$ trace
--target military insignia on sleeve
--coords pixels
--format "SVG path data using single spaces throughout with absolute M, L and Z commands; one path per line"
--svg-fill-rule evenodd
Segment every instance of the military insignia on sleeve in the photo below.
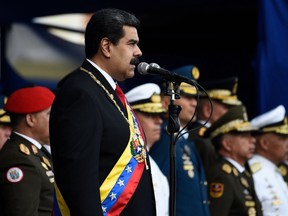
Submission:
M 229 164 L 225 163 L 224 165 L 223 163 L 222 170 L 228 174 L 230 174 L 232 170 L 231 166 Z
M 261 169 L 262 169 L 262 167 L 261 163 L 258 162 L 254 162 L 256 163 L 251 164 L 250 168 L 251 168 L 252 173 L 256 173 L 257 172 Z
M 7 171 L 6 176 L 8 181 L 14 183 L 20 182 L 23 178 L 24 174 L 23 176 L 23 172 L 20 168 L 16 167 L 13 167 L 11 168 Z
M 30 155 L 30 149 L 29 151 L 28 147 L 26 147 L 22 142 L 19 146 L 20 151 L 25 154 L 28 155 Z
M 222 183 L 217 183 L 213 182 L 212 184 L 211 182 L 210 189 L 210 196 L 213 198 L 219 198 L 223 195 L 224 189 L 224 184 Z

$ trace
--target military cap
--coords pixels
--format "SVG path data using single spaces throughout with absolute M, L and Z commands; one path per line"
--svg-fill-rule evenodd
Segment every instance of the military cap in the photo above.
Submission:
M 230 105 L 240 105 L 243 103 L 238 99 L 237 95 L 238 85 L 238 78 L 236 77 L 227 77 L 229 78 L 214 80 L 203 82 L 201 84 L 208 94 L 210 98 L 223 104 Z M 206 97 L 206 95 L 202 94 L 203 97 Z
M 147 83 L 135 87 L 129 91 L 125 94 L 127 99 L 131 106 L 133 110 L 137 110 L 142 112 L 154 114 L 155 113 L 165 113 L 165 110 L 161 102 L 160 89 L 160 88 L 157 84 L 153 83 Z
M 248 120 L 248 116 L 246 110 L 246 108 L 242 105 L 238 105 L 238 106 L 231 107 L 227 113 L 226 113 L 211 125 L 211 127 L 206 130 L 203 137 L 207 137 L 213 140 L 215 138 L 221 135 L 233 132 L 251 132 L 257 130 L 258 128 L 251 126 L 250 122 Z
M 288 135 L 288 125 L 287 120 L 285 107 L 282 105 L 280 105 L 275 108 L 256 117 L 251 120 L 251 125 L 258 127 L 260 129 L 255 133 L 267 133 L 271 132 L 279 134 Z
M 4 106 L 7 100 L 7 97 L 3 95 L 0 95 L 0 124 L 9 124 L 11 123 L 10 118 L 10 117 L 3 108 L 4 108 Z
M 192 80 L 196 80 L 199 79 L 200 74 L 199 70 L 196 66 L 192 65 L 184 65 L 186 66 L 182 66 L 172 71 L 182 76 L 184 76 Z M 193 96 L 197 95 L 197 90 L 194 86 L 184 82 L 183 81 L 180 85 L 180 94 L 190 96 L 192 95 Z
M 52 104 L 55 97 L 54 93 L 49 89 L 45 87 L 39 86 L 35 86 L 33 87 L 27 87 L 19 89 L 13 92 L 8 98 L 7 102 L 4 107 L 4 108 L 8 113 L 23 114 L 33 113 L 42 111 L 50 107 Z

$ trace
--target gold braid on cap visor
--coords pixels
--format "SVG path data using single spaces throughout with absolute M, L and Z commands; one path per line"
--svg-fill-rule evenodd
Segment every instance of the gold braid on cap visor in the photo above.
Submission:
M 162 103 L 146 103 L 144 104 L 139 104 L 131 105 L 132 109 L 134 110 L 138 110 L 143 112 L 152 113 L 164 113 L 165 111 L 164 107 L 163 109 Z
M 6 123 L 10 123 L 11 122 L 10 117 L 3 109 L 0 109 L 0 124 L 1 122 Z
M 232 95 L 231 91 L 227 90 L 212 90 L 208 92 L 209 97 L 217 100 L 221 100 L 223 104 L 224 103 L 234 105 L 241 105 L 242 103 L 242 102 L 238 100 L 237 95 Z
M 287 136 L 288 132 L 288 125 L 286 124 L 284 125 L 272 127 L 269 127 L 261 129 L 263 132 L 272 132 L 280 134 L 286 134 Z
M 234 130 L 241 131 L 245 131 L 247 129 L 251 129 L 250 126 L 250 122 L 244 121 L 239 119 L 235 119 L 237 120 L 234 120 L 225 124 L 218 128 L 210 134 L 210 139 L 212 139 L 221 134 L 224 134 Z
M 180 91 L 181 89 L 184 93 L 188 94 L 195 95 L 197 94 L 197 90 L 196 87 L 186 83 L 181 83 L 180 86 Z

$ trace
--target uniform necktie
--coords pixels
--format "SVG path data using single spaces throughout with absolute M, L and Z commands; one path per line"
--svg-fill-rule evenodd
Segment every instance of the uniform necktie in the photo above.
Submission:
M 125 95 L 122 90 L 120 86 L 117 84 L 116 83 L 116 87 L 115 91 L 122 103 L 125 108 L 126 106 L 126 99 Z

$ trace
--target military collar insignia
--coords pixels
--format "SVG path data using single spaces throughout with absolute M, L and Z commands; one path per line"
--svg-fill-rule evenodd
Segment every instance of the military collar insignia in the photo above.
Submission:
M 24 153 L 26 155 L 30 155 L 30 151 L 29 148 L 22 143 L 19 145 L 20 152 Z
M 222 170 L 223 171 L 228 174 L 230 174 L 232 172 L 232 168 L 229 164 L 225 163 L 224 165 L 223 163 Z
M 37 154 L 38 152 L 38 148 L 34 145 L 32 143 L 31 148 L 34 154 Z

